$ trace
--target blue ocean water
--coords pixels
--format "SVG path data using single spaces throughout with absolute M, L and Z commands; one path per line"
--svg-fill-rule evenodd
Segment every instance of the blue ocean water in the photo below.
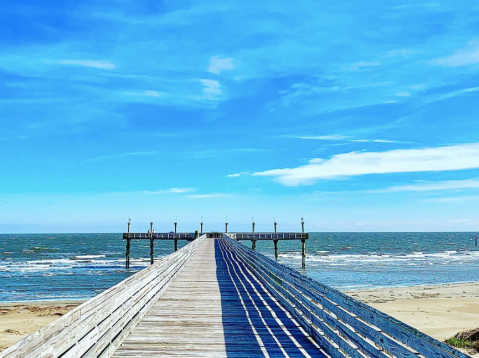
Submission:
M 328 285 L 341 289 L 367 288 L 475 281 L 479 281 L 479 250 L 474 247 L 474 233 L 311 233 L 307 245 L 306 274 Z M 124 266 L 125 243 L 119 234 L 25 234 L 21 235 L 0 235 L 0 301 L 90 298 L 149 265 L 149 241 L 132 241 L 131 268 L 127 270 Z M 279 242 L 279 262 L 301 270 L 301 243 L 297 241 Z M 165 256 L 173 251 L 173 242 L 155 241 L 155 257 Z M 274 254 L 272 242 L 258 242 L 257 249 L 271 258 Z M 179 247 L 183 246 L 187 242 L 180 242 Z M 250 242 L 245 240 L 244 244 L 249 246 Z

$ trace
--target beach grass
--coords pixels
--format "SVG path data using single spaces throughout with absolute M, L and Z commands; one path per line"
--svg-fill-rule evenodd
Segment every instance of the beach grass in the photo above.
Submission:
M 472 349 L 478 352 L 479 352 L 479 341 L 472 341 L 462 338 L 451 337 L 451 338 L 445 340 L 445 343 L 453 347 L 458 348 Z

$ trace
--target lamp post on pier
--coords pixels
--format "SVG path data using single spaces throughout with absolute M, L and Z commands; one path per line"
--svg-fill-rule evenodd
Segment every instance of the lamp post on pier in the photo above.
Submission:
M 130 236 L 130 232 L 131 220 L 129 217 L 127 227 L 127 231 L 126 248 L 125 260 L 126 260 L 125 264 L 126 268 L 129 268 L 130 266 L 130 243 L 131 241 Z
M 151 221 L 150 224 L 150 229 L 149 233 L 150 239 L 150 264 L 153 264 L 154 262 L 154 247 L 153 230 L 153 221 Z

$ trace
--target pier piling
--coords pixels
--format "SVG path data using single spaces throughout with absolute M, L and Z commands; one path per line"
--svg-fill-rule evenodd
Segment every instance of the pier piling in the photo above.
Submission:
M 275 259 L 277 262 L 278 258 L 278 240 L 273 240 L 274 245 Z
M 306 256 L 306 240 L 304 239 L 301 240 L 302 244 L 302 269 L 305 269 L 306 265 L 305 266 Z
M 129 238 L 127 238 L 126 247 L 126 264 L 125 262 L 126 268 L 128 268 L 130 267 L 130 243 L 131 239 Z

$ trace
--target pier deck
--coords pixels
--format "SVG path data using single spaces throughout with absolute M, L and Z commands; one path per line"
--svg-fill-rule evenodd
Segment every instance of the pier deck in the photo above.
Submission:
M 293 357 L 324 356 L 319 347 L 275 299 L 271 297 L 263 286 L 253 277 L 249 271 L 219 239 L 206 239 L 191 258 L 161 298 L 153 306 L 113 356 L 117 358 L 134 357 L 239 357 L 288 356 Z

